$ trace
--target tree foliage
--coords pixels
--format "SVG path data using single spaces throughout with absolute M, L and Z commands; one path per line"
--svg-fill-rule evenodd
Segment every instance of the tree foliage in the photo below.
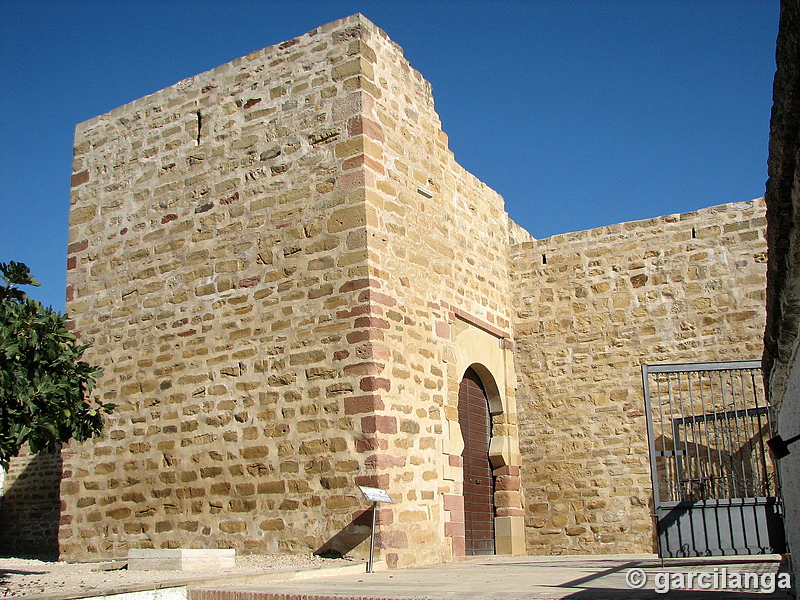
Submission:
M 66 316 L 45 307 L 16 286 L 23 285 L 39 285 L 23 263 L 0 263 L 0 373 L 0 465 L 7 470 L 9 460 L 18 454 L 21 447 L 27 442 L 32 452 L 55 451 L 59 444 L 75 439 L 80 442 L 102 434 L 104 413 L 110 412 L 114 406 L 95 401 L 94 406 L 85 400 L 103 370 L 80 360 L 88 346 L 77 343 L 76 336 L 68 331 Z

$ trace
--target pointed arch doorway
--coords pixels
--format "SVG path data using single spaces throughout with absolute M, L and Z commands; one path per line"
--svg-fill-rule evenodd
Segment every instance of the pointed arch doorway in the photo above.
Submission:
M 465 552 L 466 556 L 495 554 L 494 511 L 494 479 L 489 454 L 491 435 L 491 421 L 488 398 L 485 388 L 479 376 L 472 368 L 467 368 L 459 387 L 458 414 L 461 431 L 464 442 L 464 449 L 462 453 L 464 482 L 463 487 L 465 531 Z

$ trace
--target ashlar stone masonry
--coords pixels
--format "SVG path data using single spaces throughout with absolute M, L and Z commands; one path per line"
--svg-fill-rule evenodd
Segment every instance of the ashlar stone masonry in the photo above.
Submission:
M 137 548 L 234 548 L 241 552 L 334 552 L 365 556 L 370 516 L 357 484 L 386 488 L 396 502 L 378 509 L 377 554 L 393 567 L 450 560 L 469 551 L 472 506 L 464 491 L 464 437 L 459 419 L 459 388 L 469 368 L 479 377 L 490 417 L 491 544 L 497 554 L 652 551 L 647 462 L 638 365 L 650 362 L 758 357 L 763 319 L 763 208 L 760 201 L 721 206 L 693 213 L 536 240 L 509 219 L 501 197 L 455 163 L 434 107 L 430 86 L 406 61 L 400 48 L 363 16 L 355 15 L 231 62 L 77 126 L 71 200 L 67 310 L 81 339 L 93 343 L 87 359 L 106 369 L 96 394 L 115 405 L 104 439 L 63 449 L 59 551 L 67 559 L 122 555 Z M 23 486 L 16 470 L 5 486 Z
M 62 553 L 70 557 L 123 553 L 138 547 L 232 547 L 247 552 L 361 550 L 368 531 L 356 483 L 387 488 L 399 501 L 380 512 L 378 547 L 393 566 L 444 560 L 463 550 L 463 509 L 459 503 L 457 413 L 456 322 L 485 333 L 496 346 L 510 337 L 505 216 L 500 197 L 455 165 L 433 108 L 429 85 L 404 61 L 400 49 L 363 17 L 356 16 L 246 57 L 80 125 L 76 133 L 70 237 L 68 309 L 78 331 L 94 344 L 90 358 L 107 369 L 98 393 L 117 405 L 104 441 L 64 450 Z M 505 370 L 494 375 L 501 406 L 495 420 L 497 466 L 504 477 L 518 477 L 512 378 Z M 503 544 L 522 553 L 522 498 L 507 491 Z
M 640 364 L 759 359 L 763 345 L 766 260 L 764 236 L 766 221 L 763 200 L 711 207 L 695 212 L 627 223 L 517 244 L 512 247 L 516 352 L 520 405 L 520 440 L 527 505 L 526 524 L 527 550 L 534 554 L 589 553 L 636 553 L 653 551 L 652 495 Z

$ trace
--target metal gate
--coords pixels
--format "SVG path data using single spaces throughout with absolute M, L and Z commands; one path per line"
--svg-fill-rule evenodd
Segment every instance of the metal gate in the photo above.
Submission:
M 768 452 L 766 441 L 774 435 L 772 414 L 764 395 L 760 361 L 724 362 L 642 366 L 658 548 L 660 557 L 678 557 L 785 553 L 785 543 L 776 469 Z

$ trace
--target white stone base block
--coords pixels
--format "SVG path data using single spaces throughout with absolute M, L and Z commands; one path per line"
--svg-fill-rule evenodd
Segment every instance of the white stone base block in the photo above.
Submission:
M 235 566 L 235 549 L 131 549 L 128 554 L 128 570 L 181 570 L 188 571 L 209 570 L 230 568 Z

